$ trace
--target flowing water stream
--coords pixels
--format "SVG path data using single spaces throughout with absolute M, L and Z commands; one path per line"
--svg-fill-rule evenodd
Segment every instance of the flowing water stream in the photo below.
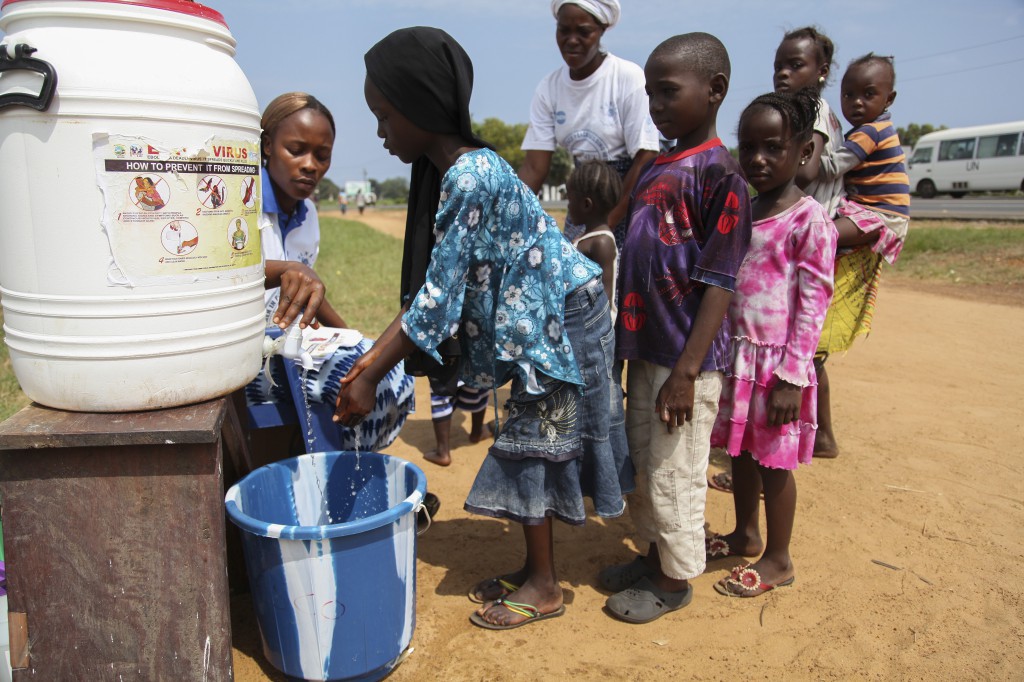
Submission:
M 313 426 L 313 417 L 310 407 L 307 386 L 308 370 L 300 365 L 301 385 L 305 413 L 306 429 L 305 437 L 307 445 L 306 449 L 311 458 L 311 464 L 321 501 L 321 522 L 325 516 L 329 525 L 334 523 L 323 484 L 320 478 L 316 461 L 317 452 L 315 436 Z

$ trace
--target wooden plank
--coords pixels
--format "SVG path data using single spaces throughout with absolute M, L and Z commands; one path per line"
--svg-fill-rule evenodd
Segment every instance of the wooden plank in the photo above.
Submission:
M 173 445 L 136 436 L 138 425 L 169 423 L 165 413 L 148 420 L 136 414 L 130 429 L 117 424 L 125 415 L 105 415 L 114 425 L 103 426 L 98 418 L 55 420 L 59 424 L 78 424 L 80 440 L 91 442 L 99 437 L 83 433 L 85 423 L 107 436 L 108 444 L 0 450 L 0 494 L 4 503 L 4 535 L 10 611 L 24 614 L 29 639 L 27 668 L 14 671 L 14 680 L 231 680 L 230 608 L 225 564 L 222 454 L 217 435 L 225 406 L 221 400 L 212 415 L 210 404 L 170 416 L 176 439 Z M 71 434 L 59 434 L 51 422 L 46 442 L 67 443 Z M 202 442 L 215 423 L 218 428 L 210 442 Z M 188 423 L 196 426 L 197 433 L 188 433 Z
M 239 414 L 245 414 L 246 405 L 243 391 L 237 391 L 227 398 L 226 412 L 222 428 L 224 450 L 232 465 L 234 475 L 240 477 L 246 475 L 255 468 L 249 447 L 247 431 L 243 425 L 243 419 Z
M 185 443 L 212 443 L 218 440 L 224 415 L 225 398 L 220 398 L 198 404 L 145 412 L 101 413 L 67 412 L 34 403 L 24 408 L 0 425 L 0 450 L 39 448 L 60 448 L 104 445 L 109 446 L 154 445 Z
M 30 660 L 29 655 L 29 638 L 26 614 L 18 612 L 8 612 L 8 626 L 10 662 L 12 668 L 16 670 L 28 668 Z

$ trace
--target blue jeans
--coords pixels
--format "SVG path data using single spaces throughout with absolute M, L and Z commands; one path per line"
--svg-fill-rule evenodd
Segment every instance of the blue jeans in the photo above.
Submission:
M 486 515 L 508 518 L 524 523 L 540 523 L 549 515 L 579 525 L 585 518 L 583 495 L 593 498 L 596 513 L 609 518 L 624 513 L 623 494 L 634 489 L 633 470 L 626 446 L 621 387 L 614 380 L 614 331 L 611 324 L 610 307 L 599 278 L 567 295 L 565 305 L 565 327 L 585 385 L 580 387 L 537 373 L 542 394 L 529 394 L 520 376 L 515 376 L 507 409 L 509 415 L 482 465 L 466 503 L 467 510 Z

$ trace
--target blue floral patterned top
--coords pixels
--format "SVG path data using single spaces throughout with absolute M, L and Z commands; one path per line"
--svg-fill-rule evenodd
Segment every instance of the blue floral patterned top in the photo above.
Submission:
M 601 274 L 600 267 L 582 255 L 562 235 L 553 219 L 544 212 L 536 196 L 517 176 L 509 164 L 492 150 L 482 149 L 463 154 L 441 179 L 441 197 L 435 225 L 435 244 L 424 283 L 402 320 L 402 329 L 417 346 L 440 361 L 436 349 L 440 342 L 458 332 L 464 359 L 462 380 L 476 389 L 504 385 L 516 370 L 527 385 L 535 385 L 535 370 L 568 383 L 583 384 L 563 323 L 565 296 Z

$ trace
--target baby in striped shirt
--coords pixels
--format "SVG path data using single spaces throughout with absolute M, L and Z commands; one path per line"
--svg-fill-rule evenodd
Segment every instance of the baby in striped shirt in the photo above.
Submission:
M 841 103 L 843 115 L 854 128 L 846 134 L 843 147 L 835 153 L 838 173 L 843 174 L 847 200 L 840 202 L 835 226 L 843 233 L 842 218 L 848 218 L 863 234 L 879 231 L 872 248 L 892 265 L 902 249 L 909 222 L 909 181 L 906 170 L 904 153 L 888 109 L 896 98 L 893 58 L 870 53 L 851 62 L 843 77 L 841 87 Z M 879 219 L 885 228 L 878 231 Z

